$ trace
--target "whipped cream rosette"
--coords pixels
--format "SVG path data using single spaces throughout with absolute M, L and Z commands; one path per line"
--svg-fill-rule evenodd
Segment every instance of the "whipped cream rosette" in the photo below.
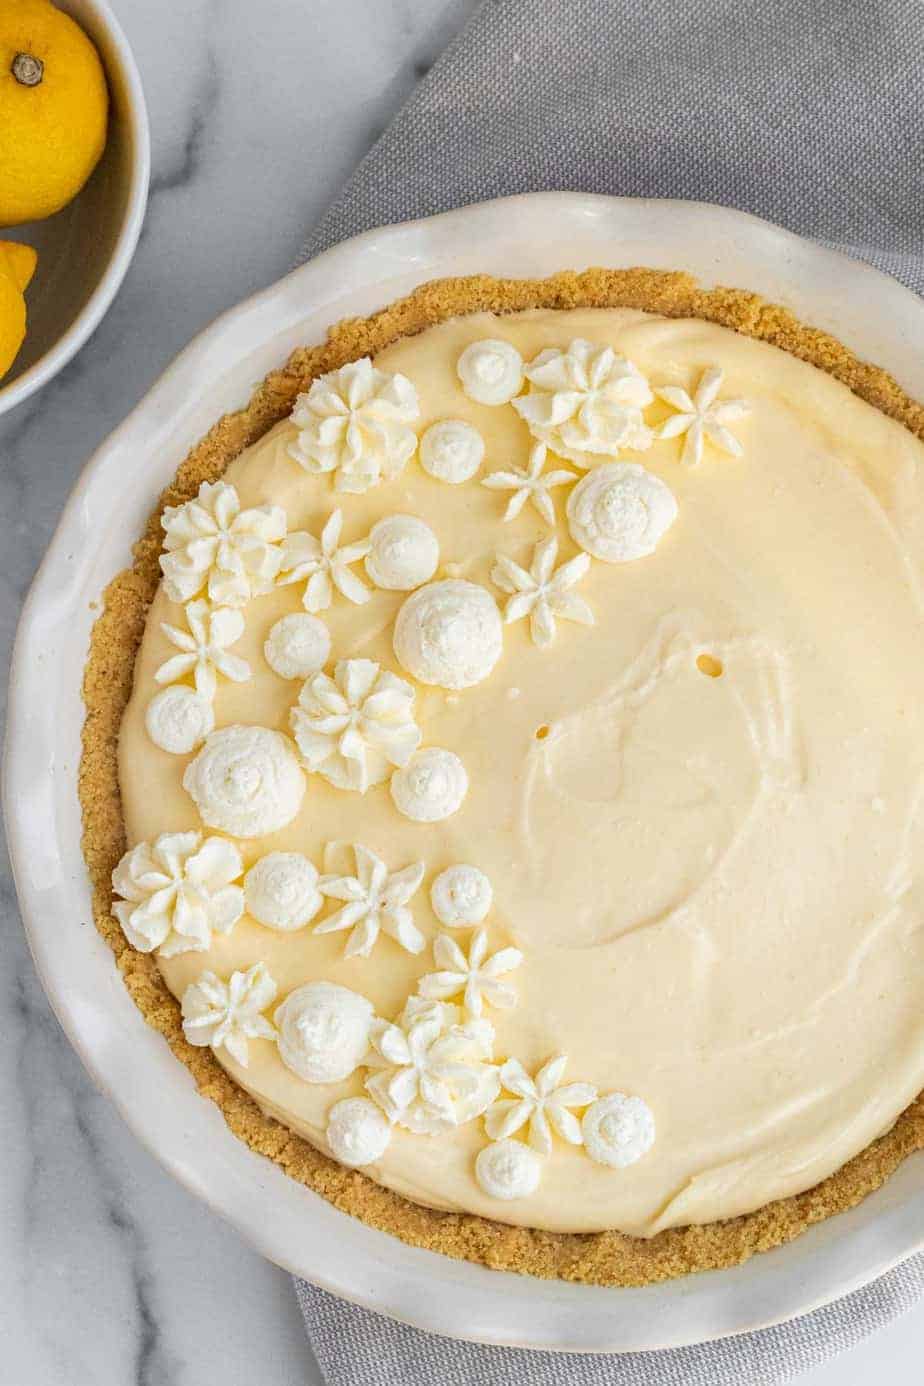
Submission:
M 208 1045 L 214 1050 L 225 1049 L 243 1068 L 249 1066 L 249 1039 L 276 1039 L 276 1030 L 263 1014 L 275 998 L 278 987 L 261 961 L 244 972 L 234 972 L 226 983 L 211 971 L 205 972 L 183 992 L 181 1007 L 184 1035 L 191 1044 L 201 1047 Z
M 405 766 L 421 741 L 421 732 L 413 718 L 415 693 L 411 685 L 368 659 L 339 660 L 332 677 L 320 673 L 307 680 L 290 715 L 291 728 L 305 765 L 339 788 L 354 790 L 361 794 L 389 777 L 394 767 Z
M 119 898 L 112 908 L 128 940 L 142 953 L 157 949 L 165 958 L 185 951 L 204 951 L 210 946 L 212 931 L 228 934 L 244 911 L 243 891 L 236 883 L 244 871 L 241 856 L 235 845 L 217 836 L 204 839 L 199 832 L 163 833 L 152 843 L 141 842 L 125 853 L 112 874 L 112 887 Z
M 214 483 L 203 482 L 195 499 L 176 507 L 166 507 L 162 519 L 165 552 L 160 560 L 167 595 L 174 602 L 185 603 L 204 590 L 211 602 L 221 606 L 244 606 L 253 598 L 270 590 L 279 572 L 282 559 L 281 543 L 286 533 L 286 517 L 283 508 L 270 504 L 242 509 L 236 487 L 221 481 Z
M 527 392 L 512 403 L 534 436 L 558 455 L 586 469 L 602 459 L 614 459 L 624 450 L 642 450 L 650 447 L 653 435 L 642 414 L 654 398 L 649 383 L 635 365 L 608 346 L 599 346 L 578 338 L 565 350 L 548 347 L 527 364 L 523 371 L 529 384 Z
M 375 1070 L 365 1081 L 366 1090 L 392 1121 L 418 1134 L 434 1135 L 473 1120 L 486 1110 L 498 1091 L 499 1083 L 493 1057 L 494 1030 L 486 1020 L 464 1021 L 456 1007 L 412 997 L 396 1023 L 377 1022 L 372 1031 L 373 1054 L 369 1062 Z
M 400 374 L 390 374 L 376 369 L 367 357 L 315 379 L 307 393 L 300 395 L 291 416 L 298 433 L 288 452 L 308 473 L 332 473 L 337 491 L 361 493 L 399 474 L 417 448 L 416 434 L 411 426 L 420 415 L 417 394 L 412 382 Z

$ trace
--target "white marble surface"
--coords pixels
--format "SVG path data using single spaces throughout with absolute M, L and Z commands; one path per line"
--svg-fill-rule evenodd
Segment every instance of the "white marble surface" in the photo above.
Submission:
M 149 101 L 154 147 L 153 193 L 139 251 L 117 302 L 91 342 L 52 386 L 0 422 L 0 645 L 4 667 L 20 603 L 64 501 L 85 459 L 193 333 L 227 307 L 286 271 L 310 227 L 476 0 L 191 0 L 152 6 L 149 0 L 113 0 L 139 62 Z M 295 1386 L 319 1381 L 287 1275 L 266 1263 L 162 1172 L 89 1083 L 52 1016 L 32 971 L 7 873 L 0 880 L 0 1149 L 0 1386 L 194 1386 L 220 1379 L 222 1386 Z M 859 1386 L 871 1373 L 900 1382 L 917 1380 L 924 1348 L 924 1304 L 876 1338 L 800 1379 L 810 1386 Z

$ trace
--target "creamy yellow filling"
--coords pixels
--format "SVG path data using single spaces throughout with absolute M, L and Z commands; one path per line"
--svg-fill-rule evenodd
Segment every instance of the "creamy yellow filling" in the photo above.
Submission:
M 924 1084 L 924 934 L 922 919 L 924 712 L 918 692 L 923 632 L 920 561 L 924 548 L 924 446 L 829 377 L 772 347 L 698 321 L 668 321 L 620 309 L 458 319 L 388 348 L 375 364 L 409 376 L 421 397 L 419 432 L 444 417 L 471 421 L 487 442 L 479 478 L 456 487 L 429 477 L 414 459 L 399 478 L 360 496 L 336 496 L 328 478 L 309 478 L 286 453 L 295 429 L 283 423 L 228 468 L 243 505 L 281 504 L 291 529 L 319 530 L 335 505 L 344 506 L 343 544 L 364 537 L 379 518 L 399 511 L 424 517 L 441 543 L 440 577 L 460 576 L 488 587 L 496 552 L 524 564 L 548 528 L 529 505 L 512 524 L 501 523 L 507 496 L 477 484 L 489 471 L 526 463 L 530 435 L 512 408 L 476 405 L 464 395 L 454 367 L 462 348 L 487 336 L 508 339 L 527 358 L 577 337 L 614 345 L 652 380 L 694 386 L 707 365 L 724 369 L 723 394 L 747 399 L 751 416 L 735 428 L 746 450 L 738 461 L 708 447 L 698 469 L 680 466 L 681 438 L 632 455 L 672 487 L 680 515 L 654 555 L 625 565 L 594 562 L 580 589 L 597 616 L 593 628 L 561 620 L 551 649 L 536 648 L 525 621 L 506 628 L 503 656 L 488 681 L 456 694 L 418 685 L 416 715 L 426 743 L 455 749 L 469 770 L 470 792 L 456 815 L 431 825 L 400 818 L 385 784 L 360 797 L 312 776 L 297 820 L 269 838 L 240 844 L 248 865 L 269 850 L 303 851 L 321 869 L 327 843 L 367 843 L 394 869 L 422 858 L 428 875 L 412 906 L 428 940 L 440 930 L 427 899 L 430 881 L 451 862 L 475 863 L 492 879 L 491 949 L 511 940 L 524 951 L 516 1010 L 494 1013 L 498 1057 L 517 1056 L 530 1072 L 556 1052 L 569 1055 L 567 1078 L 644 1097 L 657 1121 L 656 1145 L 634 1166 L 610 1170 L 557 1139 L 536 1193 L 509 1204 L 487 1198 L 474 1180 L 474 1157 L 487 1140 L 481 1121 L 434 1138 L 398 1131 L 371 1176 L 417 1201 L 553 1230 L 619 1229 L 647 1237 L 664 1227 L 733 1216 L 816 1184 L 887 1128 Z M 160 964 L 176 996 L 207 967 L 222 975 L 264 960 L 283 994 L 302 982 L 323 977 L 363 993 L 390 1019 L 432 964 L 430 949 L 416 959 L 382 937 L 369 958 L 343 958 L 343 935 L 277 934 L 244 916 L 229 937 Z M 152 606 L 120 739 L 121 786 L 129 843 L 201 825 L 181 780 L 189 758 L 159 751 L 143 728 L 155 669 L 174 652 L 159 626 L 183 615 L 160 589 Z M 215 724 L 252 723 L 285 730 L 300 684 L 274 675 L 262 655 L 268 630 L 281 615 L 300 610 L 300 587 L 284 587 L 250 602 L 236 652 L 251 662 L 251 681 L 218 686 Z M 218 1060 L 275 1116 L 323 1148 L 327 1110 L 362 1084 L 308 1085 L 284 1067 L 271 1041 L 253 1041 L 247 1071 L 219 1051 Z M 379 591 L 362 607 L 337 598 L 327 613 L 335 658 L 364 655 L 397 672 L 390 631 L 403 594 Z M 555 492 L 561 562 L 576 553 L 563 518 L 567 487 Z

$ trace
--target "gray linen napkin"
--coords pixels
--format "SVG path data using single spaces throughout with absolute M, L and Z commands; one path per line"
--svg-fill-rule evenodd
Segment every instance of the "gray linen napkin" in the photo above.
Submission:
M 358 232 L 506 194 L 553 189 L 707 200 L 749 211 L 845 250 L 924 293 L 924 13 L 916 0 L 487 0 L 363 162 L 305 246 L 302 260 Z M 772 1329 L 683 1350 L 585 1357 L 480 1347 L 426 1334 L 347 1304 L 299 1280 L 295 1285 L 312 1345 L 330 1386 L 482 1386 L 625 1383 L 629 1386 L 773 1386 L 855 1344 L 905 1310 L 924 1290 L 924 1256 L 916 1256 L 871 1285 L 824 1309 Z

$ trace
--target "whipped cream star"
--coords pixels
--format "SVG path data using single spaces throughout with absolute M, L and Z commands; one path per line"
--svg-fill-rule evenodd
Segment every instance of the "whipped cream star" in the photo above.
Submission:
M 279 586 L 306 581 L 302 604 L 312 615 L 330 607 L 334 588 L 354 604 L 364 604 L 373 593 L 349 567 L 369 554 L 370 544 L 368 539 L 338 548 L 343 522 L 342 510 L 337 509 L 330 515 L 323 528 L 320 539 L 307 532 L 296 531 L 289 534 L 283 548 Z
M 439 935 L 433 944 L 434 959 L 441 970 L 421 978 L 418 984 L 419 995 L 430 999 L 447 1001 L 463 993 L 463 1003 L 467 1014 L 477 1019 L 481 1017 L 485 1002 L 499 1008 L 512 1008 L 517 1002 L 517 991 L 501 978 L 521 965 L 523 953 L 514 947 L 507 947 L 487 957 L 487 930 L 479 929 L 471 940 L 468 957 L 449 935 Z
M 270 591 L 279 572 L 282 555 L 280 544 L 286 533 L 286 516 L 282 507 L 266 505 L 242 510 L 236 487 L 221 481 L 214 483 L 203 482 L 195 499 L 176 507 L 167 507 L 160 521 L 165 532 L 165 552 L 159 559 L 166 593 L 172 602 L 185 603 L 205 589 L 210 600 L 217 606 L 243 606 L 253 597 Z
M 420 743 L 421 733 L 413 717 L 415 693 L 411 685 L 369 659 L 339 660 L 332 677 L 320 672 L 304 682 L 297 705 L 290 710 L 290 725 L 307 769 L 317 772 L 338 788 L 354 790 L 362 794 L 370 787 L 387 779 L 393 767 L 405 766 Z
M 424 862 L 416 862 L 392 874 L 375 853 L 361 844 L 353 844 L 356 876 L 322 875 L 317 886 L 324 896 L 345 902 L 341 908 L 313 928 L 313 933 L 322 934 L 351 930 L 345 949 L 345 957 L 369 957 L 381 931 L 389 936 L 410 954 L 417 954 L 423 950 L 426 940 L 414 923 L 408 904 L 422 882 L 425 870 Z
M 595 620 L 592 610 L 586 602 L 570 590 L 585 576 L 590 566 L 590 556 L 583 552 L 554 570 L 558 549 L 558 539 L 551 537 L 535 545 L 531 566 L 528 572 L 507 556 L 499 555 L 491 575 L 493 583 L 510 596 L 504 608 L 504 623 L 510 623 L 529 616 L 531 639 L 540 647 L 546 648 L 554 638 L 556 617 L 591 625 Z
M 513 467 L 491 473 L 480 483 L 485 487 L 497 490 L 509 490 L 513 492 L 503 516 L 505 522 L 511 521 L 519 515 L 528 500 L 550 527 L 556 524 L 554 502 L 549 490 L 577 479 L 575 473 L 565 469 L 544 472 L 547 455 L 547 446 L 539 441 L 532 446 L 526 468 Z
M 531 1078 L 517 1059 L 511 1058 L 500 1068 L 501 1087 L 515 1096 L 495 1101 L 486 1114 L 486 1129 L 493 1140 L 501 1140 L 511 1136 L 528 1123 L 528 1144 L 541 1155 L 549 1155 L 552 1147 L 551 1132 L 552 1128 L 569 1144 L 580 1145 L 583 1140 L 580 1121 L 570 1109 L 586 1107 L 595 1101 L 598 1092 L 593 1085 L 581 1082 L 560 1085 L 567 1063 L 567 1057 L 562 1055 L 548 1061 Z
M 248 1040 L 254 1038 L 276 1039 L 276 1029 L 261 1013 L 275 1000 L 277 988 L 264 963 L 259 962 L 245 971 L 234 971 L 227 984 L 211 971 L 205 972 L 184 991 L 181 1004 L 183 1029 L 186 1039 L 196 1047 L 210 1046 L 214 1051 L 223 1047 L 243 1068 L 248 1066 Z
M 741 399 L 718 401 L 717 396 L 724 377 L 723 371 L 718 366 L 710 366 L 703 373 L 693 397 L 680 386 L 664 386 L 655 388 L 655 394 L 677 411 L 662 424 L 658 432 L 659 438 L 685 437 L 681 460 L 688 466 L 698 465 L 702 459 L 706 439 L 723 452 L 736 457 L 743 456 L 743 446 L 726 425 L 746 417 L 750 411 L 745 401 Z
M 499 1090 L 496 1066 L 492 1063 L 494 1031 L 486 1021 L 459 1022 L 458 1008 L 411 997 L 396 1024 L 377 1022 L 372 1031 L 373 1052 L 367 1063 L 380 1069 L 366 1078 L 365 1088 L 391 1120 L 419 1134 L 434 1134 L 464 1123 L 483 1113 Z
M 185 605 L 184 612 L 188 629 L 184 630 L 165 622 L 161 622 L 161 630 L 180 653 L 171 657 L 156 670 L 154 677 L 159 684 L 171 684 L 193 673 L 196 694 L 211 702 L 215 697 L 218 673 L 235 682 L 248 681 L 251 676 L 250 666 L 243 658 L 228 653 L 228 649 L 243 635 L 245 622 L 241 610 L 233 608 L 214 608 L 203 598 Z
M 126 852 L 112 873 L 113 890 L 122 898 L 114 903 L 113 911 L 130 943 L 141 952 L 158 951 L 163 958 L 189 951 L 205 951 L 210 947 L 212 932 L 228 935 L 244 911 L 244 891 L 236 884 L 243 872 L 243 861 L 236 846 L 222 837 L 210 837 L 204 841 L 198 832 L 160 834 L 152 844 L 143 842 Z
M 299 394 L 291 418 L 298 430 L 297 440 L 288 447 L 289 455 L 311 474 L 333 473 L 337 491 L 360 493 L 399 474 L 417 448 L 417 437 L 411 425 L 420 416 L 416 388 L 405 376 L 378 371 L 367 357 L 316 378 L 307 393 Z

